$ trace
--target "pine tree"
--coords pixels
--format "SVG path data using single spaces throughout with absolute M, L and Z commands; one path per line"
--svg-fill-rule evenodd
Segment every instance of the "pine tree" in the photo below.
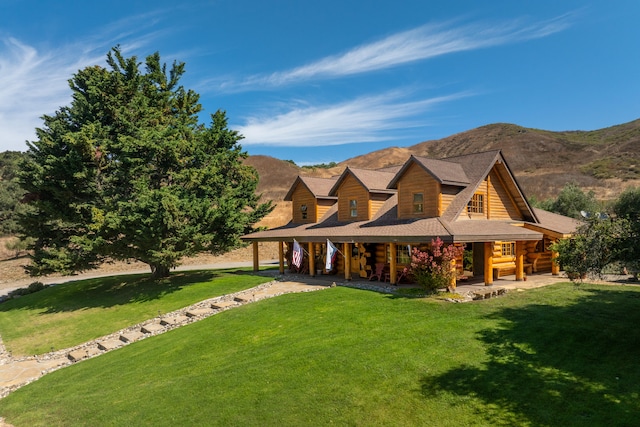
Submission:
M 43 116 L 44 127 L 37 129 L 37 140 L 29 144 L 28 159 L 22 166 L 21 182 L 34 208 L 21 219 L 26 234 L 35 238 L 33 262 L 29 268 L 32 276 L 56 272 L 71 273 L 95 268 L 107 260 L 138 260 L 149 265 L 154 276 L 163 277 L 185 257 L 206 251 L 216 254 L 223 253 L 240 245 L 240 236 L 252 230 L 253 225 L 273 209 L 270 203 L 258 203 L 256 170 L 242 163 L 246 156 L 238 142 L 242 137 L 235 131 L 228 129 L 225 112 L 219 110 L 211 116 L 211 123 L 208 127 L 198 123 L 199 95 L 178 85 L 184 70 L 184 63 L 174 63 L 168 72 L 158 53 L 146 57 L 144 73 L 136 57 L 125 58 L 117 46 L 107 54 L 107 68 L 95 66 L 80 70 L 70 81 L 72 100 L 70 105 L 59 109 L 53 116 Z

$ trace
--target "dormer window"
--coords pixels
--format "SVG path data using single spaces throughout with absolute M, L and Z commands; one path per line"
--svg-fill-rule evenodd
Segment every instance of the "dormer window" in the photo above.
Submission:
M 354 218 L 358 216 L 357 207 L 357 200 L 353 199 L 352 198 L 349 202 L 350 214 L 351 217 Z
M 479 193 L 475 193 L 469 202 L 467 207 L 468 213 L 476 213 L 483 214 L 484 212 L 484 194 Z
M 424 198 L 423 193 L 414 193 L 413 196 L 413 213 L 416 214 L 423 213 L 424 209 Z
M 304 204 L 300 206 L 301 214 L 302 219 L 307 219 L 307 206 L 308 205 Z

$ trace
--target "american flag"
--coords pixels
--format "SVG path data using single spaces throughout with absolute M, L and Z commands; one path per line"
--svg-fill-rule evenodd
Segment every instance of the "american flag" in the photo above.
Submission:
M 300 268 L 301 264 L 302 264 L 303 252 L 302 248 L 296 240 L 294 238 L 293 244 L 292 263 L 296 268 Z

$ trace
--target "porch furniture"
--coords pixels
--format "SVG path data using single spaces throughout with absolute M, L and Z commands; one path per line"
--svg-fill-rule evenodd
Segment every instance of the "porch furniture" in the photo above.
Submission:
M 372 270 L 369 276 L 369 281 L 373 280 L 375 278 L 379 279 L 378 280 L 378 281 L 382 281 L 383 274 L 385 266 L 385 264 L 383 263 L 376 263 L 375 267 L 375 271 Z

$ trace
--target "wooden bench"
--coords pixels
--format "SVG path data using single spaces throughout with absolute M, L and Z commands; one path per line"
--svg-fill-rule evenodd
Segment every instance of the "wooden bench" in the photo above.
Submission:
M 506 265 L 508 266 L 494 266 L 493 269 L 493 277 L 497 279 L 498 278 L 500 277 L 500 273 L 504 270 L 508 270 L 515 269 L 515 267 L 514 266 L 510 266 Z M 524 270 L 528 276 L 532 274 L 533 263 L 523 263 Z

